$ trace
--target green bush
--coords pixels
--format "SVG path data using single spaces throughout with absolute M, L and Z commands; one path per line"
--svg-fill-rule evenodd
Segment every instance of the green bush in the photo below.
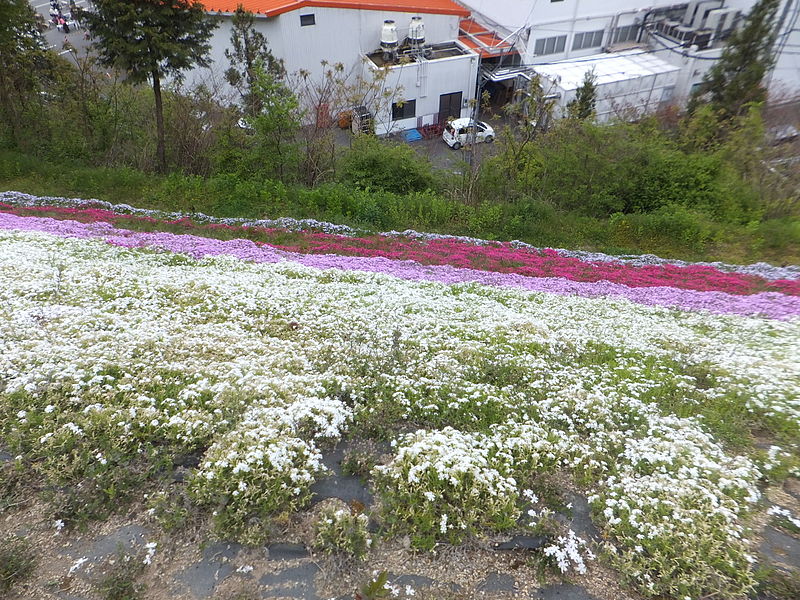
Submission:
M 23 580 L 31 575 L 36 565 L 36 555 L 30 543 L 23 538 L 15 535 L 9 535 L 0 539 L 0 592 L 8 591 L 16 583 Z
M 428 190 L 434 187 L 434 179 L 429 161 L 423 158 L 407 145 L 398 145 L 379 140 L 372 136 L 359 136 L 354 139 L 351 148 L 340 158 L 339 173 L 340 181 L 358 188 L 403 193 Z
M 353 513 L 348 507 L 340 508 L 332 506 L 322 510 L 315 525 L 315 533 L 314 546 L 326 554 L 342 553 L 360 559 L 366 555 L 371 545 L 372 541 L 367 530 L 368 520 L 367 515 Z

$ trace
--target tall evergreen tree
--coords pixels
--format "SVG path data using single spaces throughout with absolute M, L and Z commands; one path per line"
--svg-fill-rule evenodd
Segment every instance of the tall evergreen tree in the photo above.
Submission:
M 696 96 L 691 99 L 690 110 L 704 100 L 708 100 L 713 108 L 724 120 L 747 113 L 747 104 L 765 101 L 767 92 L 762 84 L 763 78 L 775 61 L 772 51 L 775 39 L 774 20 L 781 0 L 759 0 L 747 16 L 743 27 L 733 32 L 730 37 L 720 59 L 706 74 Z
M 24 141 L 22 130 L 23 115 L 26 105 L 35 94 L 37 87 L 37 74 L 42 73 L 41 63 L 47 62 L 44 43 L 36 26 L 33 12 L 27 0 L 1 0 L 0 5 L 0 120 L 9 130 L 14 143 L 18 145 Z
M 225 73 L 226 80 L 240 92 L 247 114 L 252 115 L 258 114 L 261 108 L 258 104 L 258 96 L 252 93 L 257 77 L 256 66 L 259 61 L 263 64 L 263 68 L 274 77 L 281 78 L 285 75 L 285 71 L 282 60 L 275 58 L 264 35 L 253 28 L 255 18 L 252 12 L 246 11 L 240 3 L 232 17 L 231 47 L 225 50 L 225 56 L 230 62 L 231 66 Z
M 94 10 L 82 11 L 82 17 L 95 40 L 93 45 L 99 54 L 99 59 L 102 64 L 125 70 L 129 83 L 142 83 L 150 79 L 154 94 L 157 137 L 157 158 L 159 167 L 162 171 L 166 169 L 165 137 L 161 83 L 164 77 L 175 76 L 196 65 L 207 66 L 206 56 L 210 48 L 209 41 L 216 23 L 207 18 L 202 3 L 198 0 L 93 0 Z
M 567 108 L 568 116 L 573 119 L 584 120 L 593 119 L 595 112 L 597 93 L 596 83 L 597 79 L 593 69 L 586 72 L 581 86 L 576 91 L 576 97 L 568 103 Z

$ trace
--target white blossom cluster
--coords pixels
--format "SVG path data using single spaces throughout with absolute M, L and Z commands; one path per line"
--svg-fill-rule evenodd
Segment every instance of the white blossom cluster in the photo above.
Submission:
M 745 458 L 728 456 L 707 432 L 702 418 L 680 419 L 660 411 L 663 396 L 699 406 L 707 402 L 741 402 L 757 417 L 792 425 L 800 416 L 800 323 L 648 307 L 617 299 L 568 297 L 467 284 L 404 281 L 384 274 L 318 270 L 289 263 L 250 264 L 225 256 L 194 261 L 180 255 L 115 247 L 96 241 L 55 238 L 46 234 L 0 231 L 0 427 L 13 452 L 40 461 L 76 448 L 99 471 L 155 442 L 203 454 L 189 481 L 194 499 L 215 509 L 222 528 L 248 536 L 269 510 L 291 510 L 308 500 L 310 483 L 324 472 L 321 449 L 352 426 L 417 424 L 418 432 L 398 438 L 395 459 L 375 472 L 382 500 L 424 545 L 488 527 L 507 528 L 518 518 L 530 474 L 558 468 L 593 486 L 592 504 L 621 564 L 647 592 L 663 594 L 667 579 L 689 595 L 738 569 L 744 574 L 730 586 L 746 586 L 749 545 L 741 522 L 756 496 L 757 469 Z M 677 571 L 659 571 L 661 565 L 678 564 Z
M 122 203 L 116 204 L 96 199 L 87 199 L 45 196 L 38 196 L 16 191 L 0 192 L 0 201 L 20 206 L 55 206 L 75 208 L 99 208 L 122 214 L 155 218 L 162 220 L 174 220 L 188 218 L 198 223 L 209 223 L 244 227 L 279 228 L 297 231 L 311 230 L 340 235 L 357 235 L 359 231 L 348 226 L 310 219 L 296 219 L 289 217 L 273 219 L 252 219 L 231 217 L 227 218 L 217 217 L 198 212 L 194 213 L 185 213 L 141 208 Z
M 768 515 L 777 517 L 786 521 L 797 530 L 800 531 L 800 518 L 796 518 L 790 510 L 774 505 L 767 510 Z
M 574 570 L 579 574 L 585 574 L 587 570 L 585 559 L 592 560 L 596 558 L 594 554 L 588 546 L 587 541 L 577 536 L 573 530 L 569 529 L 565 536 L 559 536 L 554 543 L 543 548 L 543 553 L 554 561 L 557 567 L 562 574 L 568 573 L 569 571 Z

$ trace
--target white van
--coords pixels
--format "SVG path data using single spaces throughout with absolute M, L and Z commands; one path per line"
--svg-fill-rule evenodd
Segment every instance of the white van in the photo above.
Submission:
M 453 149 L 458 150 L 464 145 L 474 142 L 483 142 L 490 143 L 494 140 L 495 134 L 493 128 L 484 122 L 476 121 L 470 118 L 461 118 L 450 121 L 446 125 L 443 132 L 443 140 Z

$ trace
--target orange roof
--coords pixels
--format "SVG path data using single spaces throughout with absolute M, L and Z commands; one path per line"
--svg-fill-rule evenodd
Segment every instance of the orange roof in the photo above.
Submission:
M 214 12 L 230 13 L 234 12 L 239 4 L 243 5 L 245 9 L 251 12 L 271 17 L 300 8 L 315 7 L 338 8 L 430 14 L 444 14 L 468 17 L 470 12 L 452 0 L 201 0 L 207 11 Z
M 513 46 L 507 42 L 502 40 L 495 32 L 491 32 L 481 25 L 471 19 L 461 19 L 459 26 L 461 34 L 459 37 L 460 42 L 478 53 L 483 57 L 498 56 L 507 52 L 513 51 Z

